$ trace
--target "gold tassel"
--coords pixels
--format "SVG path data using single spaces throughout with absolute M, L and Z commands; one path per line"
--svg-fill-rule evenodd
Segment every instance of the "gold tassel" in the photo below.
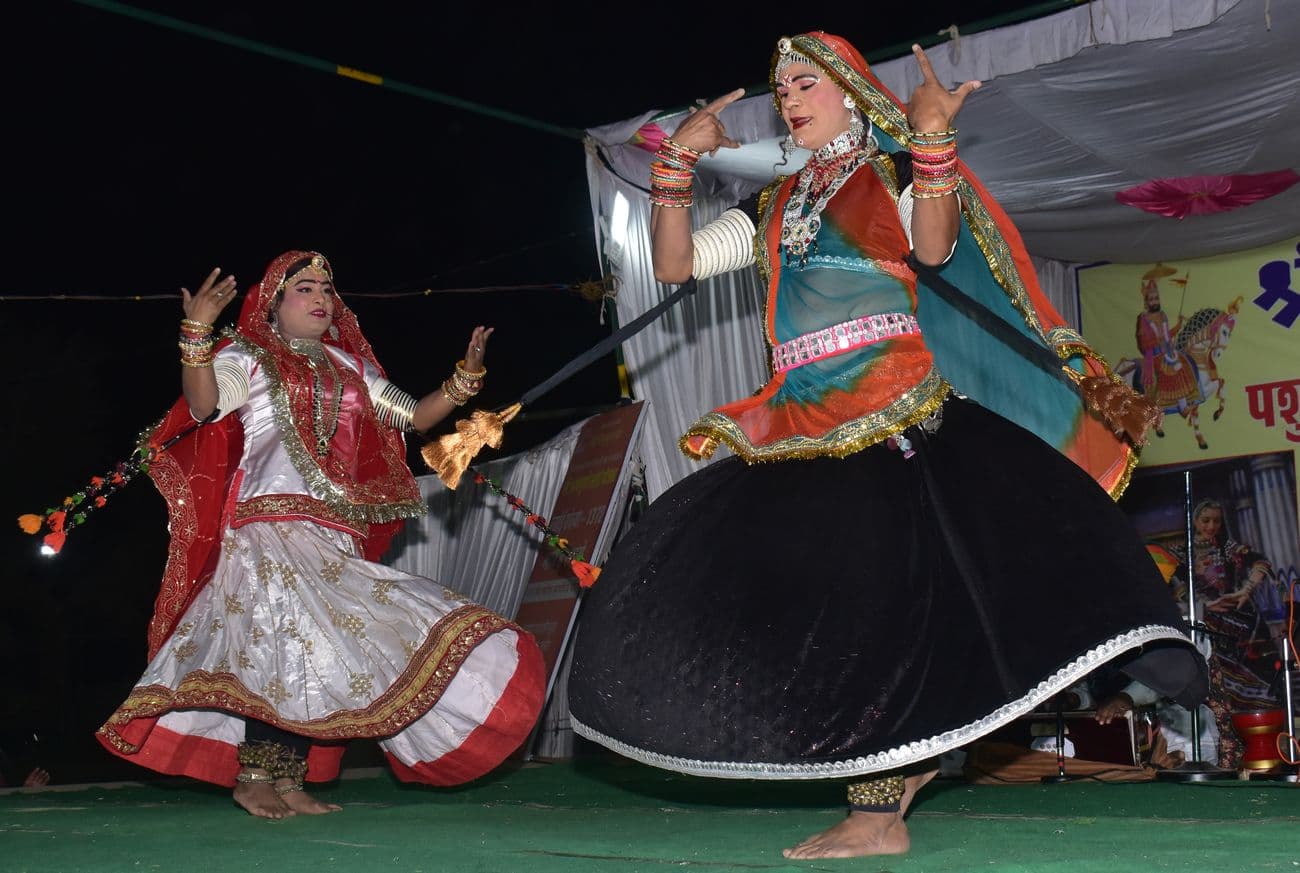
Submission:
M 435 472 L 448 488 L 455 489 L 468 466 L 485 445 L 492 448 L 499 448 L 503 435 L 504 425 L 514 418 L 521 409 L 521 404 L 516 403 L 499 413 L 477 410 L 468 418 L 457 421 L 455 425 L 455 433 L 447 434 L 427 443 L 420 452 L 428 466 Z
M 1090 411 L 1104 422 L 1117 436 L 1126 437 L 1134 444 L 1140 446 L 1145 444 L 1147 433 L 1152 427 L 1159 427 L 1164 415 L 1158 406 L 1135 392 L 1127 385 L 1112 377 L 1099 375 L 1081 379 L 1079 386 L 1085 403 Z

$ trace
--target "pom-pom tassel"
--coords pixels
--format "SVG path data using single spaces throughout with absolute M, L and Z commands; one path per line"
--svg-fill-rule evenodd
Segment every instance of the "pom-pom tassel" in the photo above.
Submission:
M 43 526 L 44 522 L 43 516 L 34 514 L 23 514 L 18 517 L 18 522 L 19 526 L 24 533 L 31 535 L 37 534 Z
M 455 433 L 445 435 L 426 444 L 420 453 L 428 466 L 435 472 L 448 488 L 455 489 L 469 464 L 484 446 L 495 448 L 500 446 L 503 435 L 504 425 L 514 418 L 521 409 L 521 404 L 516 403 L 497 413 L 480 410 L 475 411 L 468 420 L 462 419 L 455 423 Z
M 589 588 L 593 586 L 601 573 L 601 569 L 586 562 L 574 559 L 570 563 L 571 569 L 578 580 L 581 588 Z

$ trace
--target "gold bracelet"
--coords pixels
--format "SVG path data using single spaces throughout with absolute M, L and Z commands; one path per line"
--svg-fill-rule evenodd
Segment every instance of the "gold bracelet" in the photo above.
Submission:
M 450 378 L 454 380 L 455 384 L 467 393 L 472 395 L 478 393 L 481 389 L 483 383 L 481 379 L 474 379 L 465 377 L 459 372 L 454 372 Z
M 444 397 L 455 406 L 463 406 L 468 401 L 469 396 L 462 393 L 460 388 L 454 384 L 453 380 L 449 378 L 442 383 L 441 389 Z
M 185 318 L 181 322 L 182 327 L 191 329 L 197 331 L 205 331 L 210 332 L 215 329 L 215 325 Z
M 466 360 L 462 359 L 457 362 L 455 369 L 457 373 L 471 380 L 482 380 L 485 376 L 487 371 L 486 367 L 479 371 L 475 372 L 469 371 L 465 366 Z

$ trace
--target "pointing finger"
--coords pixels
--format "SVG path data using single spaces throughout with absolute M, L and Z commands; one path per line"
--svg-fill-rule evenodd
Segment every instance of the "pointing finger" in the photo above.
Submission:
M 917 60 L 918 65 L 921 71 L 923 78 L 926 83 L 937 83 L 938 81 L 930 62 L 926 54 L 919 44 L 913 44 L 912 51 Z
M 705 107 L 705 110 L 715 114 L 727 106 L 744 96 L 745 92 L 745 88 L 739 88 L 714 100 Z

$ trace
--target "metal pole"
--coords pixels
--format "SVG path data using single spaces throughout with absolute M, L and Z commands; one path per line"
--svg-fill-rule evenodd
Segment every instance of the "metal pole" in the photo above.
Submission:
M 1288 750 L 1289 754 L 1283 757 L 1290 758 L 1295 749 L 1293 740 L 1295 732 L 1295 716 L 1291 680 L 1291 665 L 1293 656 L 1288 637 L 1284 636 L 1282 642 L 1283 679 L 1285 692 L 1285 733 L 1291 745 Z M 1300 778 L 1300 770 L 1296 773 L 1286 774 L 1280 778 L 1284 781 L 1296 782 Z
M 1158 778 L 1183 782 L 1197 782 L 1215 779 L 1226 779 L 1235 776 L 1234 771 L 1203 762 L 1201 752 L 1201 702 L 1196 702 L 1190 708 L 1191 749 L 1192 758 L 1176 769 L 1158 771 Z M 1197 619 L 1195 580 L 1195 568 L 1196 562 L 1194 536 L 1193 500 L 1191 470 L 1187 468 L 1184 472 L 1184 488 L 1186 539 L 1186 578 L 1188 607 L 1187 618 L 1193 642 L 1199 654 L 1206 634 Z
M 1197 623 L 1195 579 L 1195 564 L 1191 470 L 1184 470 L 1185 526 L 1186 537 L 1188 621 L 1194 643 L 1199 651 L 1202 645 L 1204 637 Z M 1192 762 L 1199 765 L 1202 761 L 1201 744 L 1200 703 L 1191 707 L 1190 714 Z

